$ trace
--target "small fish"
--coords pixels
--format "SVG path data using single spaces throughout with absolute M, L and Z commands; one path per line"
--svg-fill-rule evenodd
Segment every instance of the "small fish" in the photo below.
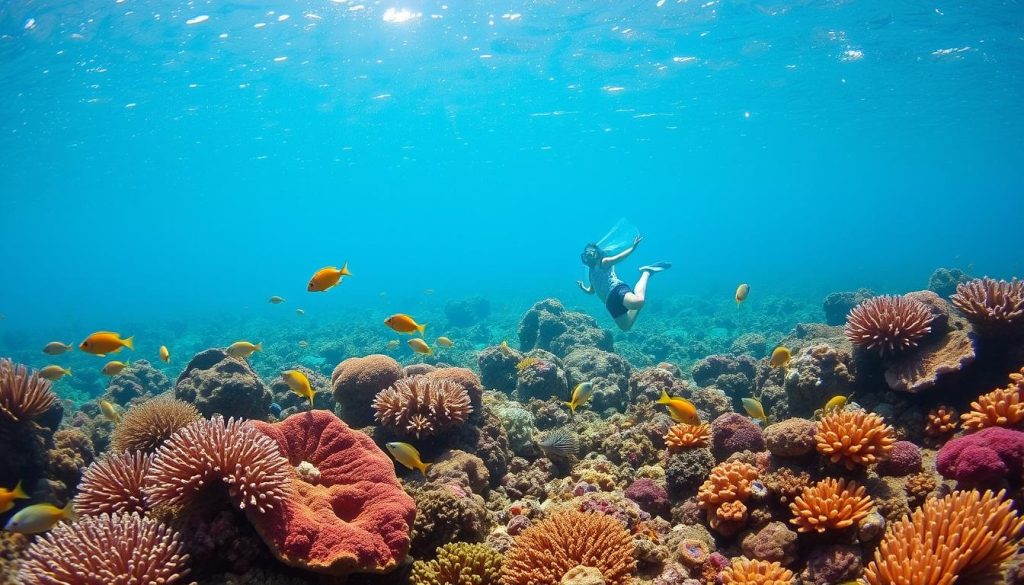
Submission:
M 848 397 L 844 395 L 837 395 L 828 400 L 823 409 L 825 413 L 835 410 L 843 410 L 848 402 Z
M 262 352 L 262 342 L 255 344 L 245 341 L 236 341 L 227 348 L 226 353 L 230 356 L 239 359 L 245 359 L 255 352 Z
M 133 337 L 122 339 L 120 334 L 114 332 L 100 331 L 90 335 L 78 345 L 81 350 L 101 357 L 111 353 L 116 353 L 125 347 L 134 351 L 134 344 Z
M 298 346 L 303 349 L 305 349 L 309 347 L 309 342 L 305 340 L 301 340 L 298 342 Z
M 300 316 L 303 316 L 305 313 L 304 309 L 300 308 L 297 308 L 295 311 L 296 314 Z
M 453 346 L 454 342 L 448 337 L 443 336 L 437 338 L 436 342 L 438 346 L 447 348 Z
M 407 341 L 410 348 L 416 353 L 424 355 L 431 355 L 433 352 L 429 346 L 423 339 L 419 338 L 414 338 Z
M 678 397 L 670 397 L 666 391 L 662 390 L 661 397 L 655 402 L 666 406 L 669 412 L 670 417 L 677 422 L 695 425 L 700 424 L 700 419 L 695 406 L 692 402 L 686 399 Z
M 763 407 L 760 401 L 754 398 L 743 398 L 741 401 L 745 410 L 750 417 L 764 422 L 768 421 Z
M 71 370 L 57 365 L 50 365 L 43 368 L 38 372 L 39 376 L 47 380 L 56 381 L 66 375 L 68 376 L 72 376 Z
M 5 513 L 15 506 L 14 500 L 19 499 L 28 499 L 31 497 L 22 489 L 22 483 L 18 482 L 14 489 L 10 490 L 0 487 L 0 513 Z
M 581 406 L 583 406 L 593 393 L 594 387 L 590 381 L 578 384 L 573 390 L 571 398 L 569 402 L 562 402 L 570 408 L 572 414 L 575 414 L 575 410 Z
M 399 333 L 415 334 L 417 331 L 420 336 L 423 336 L 426 324 L 418 324 L 411 316 L 404 314 L 396 314 L 387 318 L 384 322 L 386 326 Z
M 308 284 L 307 289 L 310 292 L 324 292 L 339 284 L 344 276 L 351 276 L 346 263 L 340 269 L 333 267 L 325 267 L 315 272 Z
M 59 355 L 72 350 L 73 349 L 72 345 L 54 341 L 56 342 L 50 342 L 45 345 L 42 351 L 48 355 Z
M 73 502 L 69 501 L 64 508 L 59 508 L 51 504 L 46 503 L 29 506 L 16 513 L 7 523 L 3 530 L 29 535 L 42 533 L 48 531 L 59 522 L 63 520 L 74 520 L 76 516 L 73 508 Z
M 386 345 L 387 349 L 392 350 L 397 348 L 400 344 L 401 343 L 397 340 L 389 340 Z
M 512 356 L 513 353 L 506 340 L 503 340 L 500 345 L 499 348 L 502 353 L 507 356 Z
M 772 367 L 786 367 L 791 359 L 791 351 L 787 348 L 783 346 L 779 346 L 774 349 L 771 356 L 769 364 Z
M 426 477 L 427 468 L 433 463 L 424 463 L 417 449 L 408 443 L 400 442 L 388 442 L 386 447 L 391 455 L 400 463 L 409 469 L 417 469 Z
M 117 375 L 129 366 L 128 362 L 114 361 L 110 361 L 102 367 L 102 372 L 104 375 L 111 376 Z
M 735 297 L 737 308 L 744 301 L 747 299 L 749 292 L 750 288 L 748 284 L 744 283 L 738 286 L 736 290 Z
M 312 389 L 308 379 L 303 372 L 296 370 L 287 370 L 280 375 L 283 380 L 295 394 L 308 399 L 312 408 L 314 403 L 314 399 L 316 392 Z
M 560 428 L 547 433 L 542 440 L 538 442 L 538 446 L 549 459 L 563 459 L 570 460 L 576 457 L 579 451 L 579 443 L 575 433 L 565 428 Z
M 162 345 L 159 350 L 159 355 L 160 359 L 166 363 L 170 363 L 170 354 L 168 349 L 166 346 Z
M 102 414 L 109 420 L 116 423 L 119 422 L 121 416 L 116 406 L 112 403 L 106 400 L 101 399 L 98 403 Z
M 286 302 L 286 301 L 287 300 L 282 297 L 276 295 L 269 297 L 269 303 L 274 304 L 280 304 Z

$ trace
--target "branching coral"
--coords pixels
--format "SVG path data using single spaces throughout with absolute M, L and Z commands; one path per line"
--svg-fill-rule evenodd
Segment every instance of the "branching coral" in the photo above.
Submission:
M 895 441 L 895 434 L 891 426 L 887 425 L 880 416 L 862 411 L 838 411 L 827 415 L 819 421 L 815 438 L 818 452 L 827 457 L 833 463 L 840 463 L 850 470 L 860 467 L 865 467 L 888 457 Z
M 967 319 L 980 330 L 991 331 L 999 331 L 1018 330 L 1024 326 L 1024 281 L 1014 279 L 1009 282 L 991 279 L 986 277 L 959 284 L 950 299 L 953 305 L 964 314 Z
M 146 583 L 182 584 L 189 571 L 187 567 L 188 556 L 184 551 L 179 535 L 160 522 L 134 514 L 126 515 L 102 515 L 93 517 L 85 517 L 73 524 L 59 524 L 29 547 L 19 572 L 19 582 L 28 585 L 52 585 L 57 584 L 100 585 Z
M 779 562 L 769 562 L 761 560 L 748 560 L 742 558 L 734 561 L 721 573 L 721 585 L 792 585 L 794 576 L 792 572 L 782 567 Z
M 698 447 L 707 447 L 710 441 L 711 435 L 711 428 L 710 424 L 705 423 L 694 425 L 683 423 L 679 423 L 669 428 L 664 438 L 667 448 L 671 451 L 677 451 L 689 448 Z
M 700 486 L 697 496 L 699 506 L 707 512 L 710 527 L 723 534 L 732 534 L 746 522 L 748 512 L 745 502 L 752 494 L 752 483 L 758 480 L 759 474 L 757 468 L 752 465 L 738 461 L 731 461 L 718 464 L 711 471 L 710 477 Z
M 411 579 L 413 585 L 499 585 L 501 581 L 502 554 L 483 544 L 457 543 L 449 543 L 437 549 L 436 559 L 429 561 L 416 561 L 413 565 Z
M 57 401 L 57 397 L 51 389 L 51 383 L 34 372 L 30 373 L 26 366 L 19 364 L 14 364 L 10 359 L 0 359 L 0 422 L 5 422 L 10 424 L 30 421 L 38 417 L 51 408 Z
M 874 506 L 872 498 L 868 496 L 864 487 L 852 482 L 847 483 L 845 479 L 838 480 L 829 478 L 808 487 L 790 505 L 790 509 L 793 514 L 791 521 L 799 532 L 815 532 L 822 533 L 832 530 L 840 530 L 854 525 L 867 515 Z
M 1010 374 L 1010 382 L 1006 387 L 996 389 L 979 397 L 977 401 L 971 403 L 971 411 L 960 416 L 964 426 L 969 432 L 992 426 L 1011 427 L 1019 427 L 1024 420 L 1024 367 L 1018 372 Z
M 128 513 L 136 512 L 143 514 L 147 509 L 143 486 L 152 461 L 152 455 L 136 452 L 125 452 L 118 454 L 109 454 L 89 466 L 84 472 L 74 504 L 75 511 L 82 515 L 96 516 L 101 514 Z
M 463 423 L 473 411 L 468 393 L 465 388 L 446 379 L 432 379 L 422 376 L 399 379 L 390 387 L 378 393 L 372 404 L 376 420 L 397 433 L 417 437 L 432 436 Z
M 947 439 L 956 431 L 958 424 L 958 418 L 956 412 L 952 408 L 941 405 L 929 411 L 926 424 L 924 431 L 926 437 L 936 441 L 941 441 Z
M 254 428 L 237 419 L 230 419 L 226 422 L 219 415 L 211 420 L 201 419 L 177 431 L 158 449 L 152 463 L 145 492 L 152 505 L 187 506 L 201 499 L 203 492 L 216 486 L 226 487 L 228 499 L 241 509 L 251 507 L 262 512 L 273 507 L 290 493 L 291 468 L 274 441 Z
M 199 411 L 192 404 L 164 395 L 130 408 L 115 428 L 111 438 L 111 447 L 114 452 L 137 451 L 152 453 L 166 440 L 178 430 L 201 418 Z
M 972 490 L 952 493 L 940 499 L 928 499 L 923 506 L 889 527 L 863 577 L 868 585 L 961 585 L 998 582 L 1007 560 L 1015 553 L 1024 529 L 1024 520 L 1013 509 L 1011 501 L 1002 499 L 1005 494 Z
M 548 518 L 524 530 L 516 539 L 511 551 L 506 555 L 502 578 L 503 585 L 558 585 L 568 571 L 579 565 L 596 568 L 600 571 L 607 585 L 625 585 L 630 582 L 630 574 L 636 565 L 633 541 L 628 531 L 614 518 L 601 514 L 587 514 L 574 511 L 567 511 Z
M 916 346 L 922 337 L 930 332 L 933 315 L 926 305 L 915 299 L 901 296 L 877 296 L 869 299 L 858 305 L 849 313 L 845 327 L 845 334 L 850 343 L 864 349 L 876 349 L 884 356 L 890 356 Z

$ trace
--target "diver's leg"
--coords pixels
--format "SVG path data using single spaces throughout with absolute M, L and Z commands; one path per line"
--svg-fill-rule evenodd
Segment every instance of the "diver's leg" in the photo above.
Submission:
M 651 272 L 644 271 L 634 287 L 632 292 L 627 292 L 623 298 L 623 305 L 628 309 L 638 311 L 644 307 L 646 299 L 646 288 Z
M 614 319 L 621 331 L 628 331 L 632 328 L 639 313 L 639 310 L 630 310 Z

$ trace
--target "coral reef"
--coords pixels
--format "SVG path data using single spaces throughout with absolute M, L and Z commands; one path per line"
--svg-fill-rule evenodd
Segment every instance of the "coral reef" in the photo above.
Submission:
M 873 291 L 866 289 L 859 289 L 858 291 L 852 292 L 841 292 L 831 293 L 825 297 L 822 307 L 825 315 L 825 323 L 832 326 L 841 325 L 845 323 L 847 316 L 854 307 L 875 296 Z
M 446 380 L 431 379 L 426 376 L 399 379 L 390 387 L 377 394 L 372 403 L 375 413 L 375 419 L 382 425 L 400 436 L 409 436 L 418 438 L 437 435 L 465 422 L 472 411 L 468 394 L 464 388 Z
M 699 386 L 715 386 L 741 395 L 748 394 L 752 388 L 757 368 L 757 361 L 749 356 L 711 355 L 698 361 L 693 365 L 692 372 L 693 379 Z
M 792 572 L 784 568 L 777 562 L 771 562 L 756 560 L 738 559 L 724 569 L 720 577 L 722 585 L 791 585 L 794 576 Z
M 696 425 L 692 425 L 684 423 L 679 423 L 670 427 L 664 437 L 665 444 L 668 449 L 673 452 L 695 447 L 708 447 L 711 439 L 711 425 L 704 423 Z
M 950 299 L 953 305 L 965 316 L 978 331 L 986 335 L 1009 333 L 1016 334 L 1024 332 L 1024 281 L 1015 279 L 1011 281 L 994 280 L 986 277 L 959 284 Z
M 452 542 L 483 542 L 490 530 L 492 521 L 484 500 L 479 495 L 468 493 L 459 487 L 448 484 L 433 484 L 414 494 L 415 502 L 415 521 L 412 526 L 411 554 L 416 557 L 426 556 L 442 545 Z
M 164 373 L 154 367 L 146 360 L 138 360 L 131 363 L 117 375 L 111 377 L 106 389 L 106 394 L 112 402 L 123 406 L 127 405 L 134 399 L 158 395 L 171 390 L 172 384 Z
M 848 340 L 854 345 L 867 350 L 875 350 L 884 356 L 891 356 L 917 346 L 920 340 L 931 331 L 932 314 L 925 304 L 906 296 L 878 296 L 867 300 L 856 306 L 848 315 L 845 331 Z
M 524 314 L 520 322 L 518 334 L 520 348 L 526 351 L 533 349 L 543 349 L 563 358 L 576 348 L 594 348 L 609 352 L 613 351 L 613 342 L 611 333 L 599 327 L 595 319 L 583 313 L 568 311 L 557 299 L 547 299 L 536 303 Z
M 455 327 L 469 327 L 485 321 L 490 314 L 490 303 L 486 298 L 478 297 L 449 301 L 444 305 L 444 312 L 449 324 Z
M 353 357 L 340 362 L 333 371 L 331 378 L 334 396 L 342 416 L 348 424 L 357 427 L 370 426 L 374 420 L 373 400 L 378 393 L 391 386 L 403 376 L 401 365 L 394 359 L 386 355 L 375 354 L 362 357 Z
M 175 432 L 201 418 L 199 411 L 192 404 L 166 396 L 162 396 L 144 402 L 129 409 L 117 424 L 110 438 L 111 449 L 116 452 L 129 451 L 138 451 L 146 453 L 152 453 Z
M 54 407 L 57 402 L 57 397 L 51 389 L 51 383 L 34 372 L 30 373 L 26 366 L 14 363 L 7 359 L 0 359 L 0 424 L 7 426 L 33 421 Z
M 176 398 L 193 404 L 203 416 L 209 417 L 218 414 L 228 418 L 260 419 L 268 413 L 272 399 L 271 393 L 245 360 L 233 358 L 222 349 L 209 349 L 194 356 L 177 379 L 174 389 Z
M 465 543 L 449 543 L 437 549 L 435 559 L 428 561 L 416 561 L 412 568 L 411 580 L 413 585 L 500 585 L 503 556 L 498 552 L 485 545 Z
M 145 514 L 148 508 L 144 491 L 144 484 L 152 462 L 152 455 L 136 452 L 124 452 L 119 454 L 109 453 L 89 466 L 84 472 L 74 500 L 74 509 L 79 515 L 96 516 L 103 514 Z
M 753 493 L 752 484 L 760 479 L 757 467 L 738 461 L 720 463 L 712 469 L 709 476 L 699 488 L 697 496 L 700 508 L 707 512 L 709 526 L 714 530 L 726 536 L 733 534 L 745 525 L 748 517 L 748 508 L 745 503 Z
M 862 411 L 841 411 L 828 414 L 818 424 L 815 438 L 818 452 L 825 456 L 833 463 L 842 464 L 849 470 L 867 466 L 887 458 L 892 450 L 892 445 L 895 441 L 894 431 L 880 416 Z
M 676 495 L 691 494 L 696 491 L 708 476 L 715 464 L 715 460 L 710 450 L 706 448 L 693 448 L 672 454 L 665 465 L 665 475 L 668 488 Z
M 944 298 L 949 298 L 955 293 L 958 286 L 971 280 L 971 277 L 958 268 L 949 269 L 939 267 L 929 276 L 927 289 Z
M 749 418 L 737 413 L 730 412 L 723 414 L 714 420 L 711 425 L 712 445 L 712 452 L 719 461 L 724 460 L 731 454 L 742 451 L 763 451 L 765 447 L 765 440 L 761 428 Z
M 909 441 L 898 441 L 892 444 L 892 449 L 888 458 L 879 462 L 876 466 L 876 472 L 881 475 L 894 476 L 906 476 L 921 471 L 922 465 L 922 456 L 920 448 L 915 444 Z
M 821 480 L 816 485 L 807 487 L 789 506 L 793 516 L 791 523 L 796 526 L 799 532 L 822 532 L 839 530 L 853 526 L 869 514 L 874 504 L 872 498 L 867 495 L 865 487 L 859 486 L 854 482 L 848 482 L 844 479 L 830 479 Z
M 964 428 L 970 432 L 993 426 L 1008 427 L 1014 428 L 1024 424 L 1024 367 L 1019 372 L 1011 373 L 1009 384 L 1003 388 L 999 388 L 978 397 L 977 401 L 971 403 L 971 411 L 963 414 L 961 418 Z
M 569 379 L 561 359 L 544 350 L 533 349 L 516 366 L 515 396 L 518 401 L 525 403 L 534 398 L 545 400 L 553 396 L 563 400 L 569 400 Z
M 949 303 L 929 291 L 908 293 L 904 298 L 911 299 L 926 307 L 932 315 L 929 335 L 921 340 L 920 346 L 912 351 L 901 352 L 890 359 L 886 365 L 885 379 L 890 388 L 900 391 L 918 393 L 934 387 L 942 379 L 962 370 L 975 361 L 976 356 L 970 327 L 966 321 L 951 311 Z
M 789 565 L 797 559 L 798 551 L 798 535 L 787 527 L 783 522 L 775 521 L 769 523 L 759 530 L 746 533 L 741 540 L 742 553 L 748 558 L 773 562 L 778 562 L 784 565 Z
M 577 348 L 564 356 L 563 361 L 568 377 L 570 388 L 584 382 L 591 382 L 594 387 L 593 393 L 588 403 L 589 407 L 599 412 L 609 408 L 623 410 L 626 403 L 631 369 L 629 362 L 616 354 L 596 348 Z
M 767 450 L 774 455 L 782 457 L 799 457 L 814 451 L 816 446 L 816 424 L 810 420 L 798 418 L 790 418 L 767 427 L 764 431 L 764 440 Z
M 944 477 L 956 480 L 959 485 L 968 487 L 997 485 L 1006 482 L 1016 486 L 1024 485 L 1024 432 L 997 427 L 991 427 L 969 435 L 951 440 L 942 447 L 936 458 L 936 468 Z

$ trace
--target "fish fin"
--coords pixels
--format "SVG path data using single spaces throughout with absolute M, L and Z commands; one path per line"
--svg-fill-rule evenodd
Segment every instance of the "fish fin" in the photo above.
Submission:
M 123 345 L 133 351 L 134 351 L 134 340 L 133 336 L 123 340 Z
M 311 410 L 314 408 L 314 399 L 316 394 L 316 390 L 311 390 L 309 397 L 310 406 Z
M 66 505 L 62 508 L 61 513 L 61 517 L 66 520 L 72 522 L 78 519 L 78 515 L 74 509 L 74 499 L 68 501 Z
M 260 342 L 254 345 L 254 350 L 252 351 L 257 351 L 262 352 L 263 349 L 262 342 Z
M 97 353 L 96 356 L 101 357 L 106 357 L 106 354 L 101 353 Z
M 428 468 L 433 464 L 431 463 L 426 463 L 421 461 L 419 466 L 418 467 L 419 471 L 426 477 Z
M 427 324 L 423 323 L 425 324 L 418 324 L 416 328 L 419 332 L 420 336 L 423 336 Z
M 668 404 L 670 400 L 670 398 L 666 390 L 662 389 L 660 398 L 656 401 L 659 404 Z
M 348 266 L 346 261 L 343 265 L 339 272 L 341 276 L 350 276 L 353 274 L 348 270 Z
M 571 402 L 569 402 L 563 401 L 563 405 L 564 404 L 570 408 L 572 414 L 574 415 L 576 406 Z
M 73 377 L 73 376 L 72 372 L 70 368 L 66 368 L 64 371 L 65 375 Z
M 30 496 L 24 491 L 21 480 L 19 481 L 14 489 L 12 494 L 14 499 L 30 499 Z

